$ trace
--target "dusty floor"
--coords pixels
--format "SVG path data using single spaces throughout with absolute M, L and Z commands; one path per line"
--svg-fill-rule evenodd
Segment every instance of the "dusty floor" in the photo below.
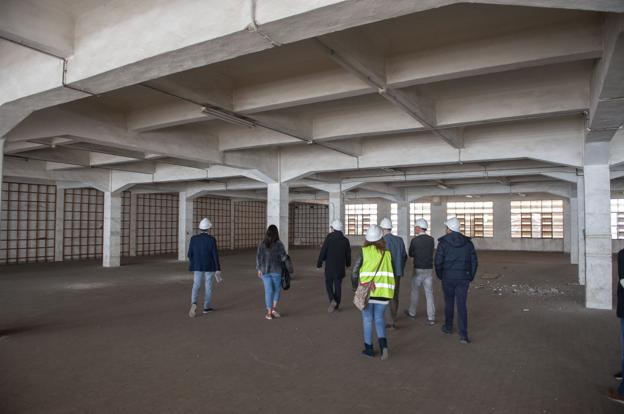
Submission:
M 481 253 L 480 275 L 473 285 L 469 299 L 469 328 L 473 344 L 459 345 L 457 335 L 444 336 L 438 327 L 425 327 L 422 301 L 418 320 L 401 319 L 400 329 L 389 333 L 390 361 L 371 360 L 359 355 L 362 346 L 360 314 L 350 303 L 351 292 L 345 279 L 344 310 L 328 316 L 321 271 L 314 270 L 316 251 L 292 250 L 297 273 L 291 290 L 283 295 L 281 320 L 264 320 L 262 285 L 254 274 L 253 252 L 226 255 L 222 260 L 224 283 L 216 287 L 213 302 L 218 311 L 191 320 L 187 315 L 192 275 L 172 258 L 139 258 L 118 269 L 103 269 L 93 262 L 17 266 L 0 268 L 0 413 L 330 413 L 363 412 L 386 413 L 616 413 L 623 409 L 604 398 L 607 387 L 616 385 L 611 377 L 619 362 L 618 327 L 614 312 L 584 310 L 581 288 L 574 284 L 575 269 L 562 254 Z M 441 317 L 440 284 L 436 281 L 438 321 Z M 407 305 L 407 278 L 402 288 L 401 305 Z

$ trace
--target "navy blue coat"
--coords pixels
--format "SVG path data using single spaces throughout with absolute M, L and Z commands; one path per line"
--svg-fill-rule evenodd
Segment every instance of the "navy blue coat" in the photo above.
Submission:
M 191 238 L 189 246 L 188 257 L 190 262 L 189 267 L 189 271 L 197 271 L 210 272 L 221 271 L 216 240 L 213 236 L 203 232 Z
M 458 232 L 453 232 L 438 239 L 438 245 L 435 257 L 435 267 L 438 278 L 442 280 L 467 280 L 472 281 L 476 274 L 478 263 L 477 257 L 474 246 L 470 238 Z
M 616 309 L 618 318 L 624 318 L 624 289 L 621 285 L 620 281 L 624 278 L 624 248 L 618 252 L 618 273 L 619 279 L 618 277 L 617 292 L 617 307 Z

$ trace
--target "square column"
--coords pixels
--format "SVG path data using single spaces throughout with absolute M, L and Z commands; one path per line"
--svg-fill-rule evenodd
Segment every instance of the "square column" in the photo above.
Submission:
M 586 307 L 597 309 L 612 309 L 612 246 L 610 228 L 610 171 L 608 162 L 609 142 L 597 142 L 585 144 L 584 186 L 585 204 L 585 272 L 586 294 Z
M 577 192 L 578 196 L 577 209 L 577 224 L 578 254 L 578 281 L 580 285 L 585 285 L 585 201 L 584 178 L 585 177 L 579 176 L 577 183 Z
M 563 233 L 564 241 L 564 247 L 563 249 L 564 253 L 571 254 L 571 242 L 570 219 L 570 199 L 564 199 L 563 201 L 564 215 L 564 219 L 563 217 L 564 223 L 564 235 Z
M 288 184 L 280 183 L 271 183 L 267 185 L 267 226 L 272 224 L 277 226 L 280 235 L 280 239 L 288 252 L 288 240 L 289 204 L 289 189 Z
M 407 248 L 410 242 L 410 221 L 409 217 L 410 213 L 409 202 L 399 202 L 397 206 L 397 221 L 399 222 L 392 224 L 397 227 L 397 232 L 398 236 L 402 237 Z
M 501 199 L 494 202 L 493 213 L 493 240 L 496 244 L 497 240 L 502 247 L 511 240 L 511 200 L 507 198 L 505 199 Z
M 63 261 L 64 235 L 64 218 L 65 189 L 57 187 L 56 197 L 55 220 L 55 262 Z
M 441 237 L 445 234 L 445 227 L 444 223 L 447 218 L 446 203 L 439 199 L 434 199 L 431 203 L 431 219 L 429 225 L 429 233 L 435 240 L 437 246 L 437 239 Z
M 130 192 L 130 201 L 129 234 L 129 256 L 134 257 L 137 255 L 137 199 L 137 194 L 134 192 Z
M 329 219 L 328 228 L 334 220 L 340 220 L 344 222 L 344 197 L 342 192 L 338 191 L 334 192 L 329 192 L 328 213 L 328 221 Z
M 104 213 L 103 236 L 103 267 L 116 267 L 120 266 L 121 250 L 121 231 L 122 209 L 122 199 L 120 193 L 104 192 Z
M 186 261 L 189 244 L 193 233 L 192 225 L 193 225 L 193 199 L 187 199 L 187 192 L 179 192 L 179 217 L 178 240 L 178 261 Z
M 571 197 L 570 202 L 569 225 L 566 226 L 566 231 L 569 230 L 571 247 L 570 245 L 570 260 L 571 264 L 579 264 L 579 244 L 578 207 L 578 197 Z

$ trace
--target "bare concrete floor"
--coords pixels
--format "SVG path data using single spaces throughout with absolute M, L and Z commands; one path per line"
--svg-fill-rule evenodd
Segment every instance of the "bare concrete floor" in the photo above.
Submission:
M 213 303 L 217 312 L 190 320 L 187 315 L 192 277 L 183 264 L 171 258 L 139 258 L 118 269 L 103 269 L 94 262 L 12 266 L 0 269 L 0 412 L 5 413 L 226 413 L 339 413 L 343 412 L 408 413 L 616 413 L 622 408 L 604 398 L 607 387 L 616 385 L 611 376 L 619 364 L 618 326 L 614 312 L 584 310 L 581 287 L 575 285 L 575 269 L 562 254 L 481 252 L 480 275 L 472 286 L 469 299 L 469 328 L 473 344 L 459 345 L 457 335 L 446 336 L 436 327 L 425 327 L 422 300 L 417 321 L 402 318 L 399 329 L 389 333 L 391 360 L 367 359 L 359 354 L 362 347 L 360 314 L 351 304 L 351 291 L 345 279 L 344 307 L 340 313 L 329 315 L 321 274 L 314 269 L 316 250 L 292 250 L 297 273 L 291 290 L 283 294 L 281 320 L 264 320 L 262 284 L 254 274 L 254 260 L 252 251 L 223 256 L 224 283 L 215 288 Z M 439 284 L 435 281 L 438 321 L 443 317 Z M 409 278 L 405 278 L 401 294 L 402 310 L 407 303 Z

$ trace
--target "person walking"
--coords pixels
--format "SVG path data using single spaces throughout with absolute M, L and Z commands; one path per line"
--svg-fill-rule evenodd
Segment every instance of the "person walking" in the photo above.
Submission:
M 291 274 L 292 269 L 285 247 L 279 238 L 279 233 L 276 225 L 270 225 L 267 229 L 263 241 L 259 243 L 257 248 L 256 263 L 257 276 L 262 280 L 264 286 L 266 314 L 265 318 L 270 320 L 281 316 L 277 311 L 277 306 L 280 298 L 282 266 L 287 265 Z
M 389 359 L 389 352 L 385 329 L 384 315 L 389 302 L 394 296 L 394 287 L 395 287 L 391 253 L 386 249 L 381 228 L 373 223 L 366 231 L 365 242 L 360 256 L 353 267 L 352 279 L 353 289 L 357 288 L 358 283 L 362 284 L 373 283 L 368 303 L 362 312 L 363 324 L 364 347 L 363 354 L 370 357 L 374 357 L 375 353 L 372 340 L 372 327 L 374 323 L 381 353 L 381 360 Z
M 393 297 L 389 304 L 390 309 L 391 323 L 387 325 L 388 328 L 395 329 L 397 328 L 398 311 L 401 278 L 404 274 L 404 270 L 407 259 L 405 244 L 402 237 L 392 235 L 393 222 L 388 218 L 383 218 L 380 224 L 385 242 L 386 248 L 391 254 L 395 285 Z
M 446 228 L 446 235 L 438 239 L 438 246 L 435 257 L 435 267 L 437 276 L 442 282 L 445 304 L 445 322 L 441 329 L 445 334 L 451 334 L 453 322 L 455 303 L 457 304 L 459 334 L 461 343 L 466 344 L 470 343 L 467 331 L 467 296 L 470 282 L 474 280 L 477 271 L 478 261 L 474 246 L 470 238 L 460 233 L 460 221 L 456 217 L 452 217 L 445 222 Z
M 433 292 L 433 266 L 434 238 L 427 234 L 428 223 L 425 219 L 421 218 L 416 220 L 415 225 L 415 236 L 411 241 L 409 249 L 409 256 L 413 258 L 413 263 L 414 271 L 411 282 L 410 304 L 409 309 L 405 311 L 406 316 L 415 319 L 419 300 L 420 287 L 424 287 L 426 301 L 427 315 L 427 325 L 432 326 L 435 324 L 435 308 Z
M 331 224 L 330 228 L 331 232 L 327 235 L 321 249 L 317 262 L 317 268 L 320 269 L 325 261 L 325 284 L 329 302 L 328 312 L 331 313 L 338 309 L 341 301 L 341 290 L 343 278 L 345 277 L 345 269 L 351 266 L 351 249 L 349 241 L 343 234 L 343 223 L 339 220 L 334 220 Z
M 618 252 L 618 271 L 619 281 L 617 285 L 617 297 L 616 314 L 620 327 L 621 352 L 620 371 L 614 375 L 615 379 L 620 381 L 619 385 L 616 389 L 610 388 L 608 391 L 608 398 L 616 402 L 624 404 L 624 381 L 622 378 L 622 373 L 624 370 L 624 248 Z
M 189 270 L 194 272 L 194 280 L 191 297 L 191 307 L 189 311 L 189 317 L 195 317 L 197 310 L 197 303 L 201 286 L 203 280 L 205 287 L 205 293 L 203 307 L 203 315 L 215 310 L 210 305 L 212 294 L 213 278 L 221 281 L 221 273 L 218 250 L 216 240 L 213 236 L 208 234 L 208 230 L 213 226 L 208 218 L 203 218 L 199 225 L 200 233 L 191 237 L 187 256 L 189 260 Z

